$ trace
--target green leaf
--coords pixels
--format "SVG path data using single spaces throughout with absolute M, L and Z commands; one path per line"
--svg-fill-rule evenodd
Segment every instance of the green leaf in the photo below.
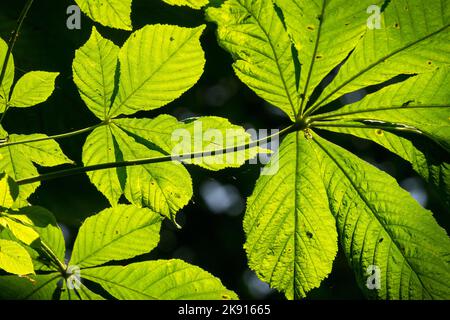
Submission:
M 4 173 L 0 173 L 0 207 L 7 208 L 11 208 L 13 205 L 18 196 L 19 192 L 18 187 L 14 180 Z
M 83 100 L 91 111 L 100 119 L 105 120 L 107 116 L 112 103 L 115 81 L 116 72 L 118 67 L 118 60 L 119 48 L 112 42 L 103 38 L 98 32 L 94 26 L 90 38 L 81 48 L 76 51 L 72 67 L 74 81 Z
M 384 299 L 450 299 L 450 268 L 448 258 L 450 251 L 450 240 L 445 232 L 434 220 L 430 211 L 424 209 L 404 190 L 400 188 L 393 178 L 343 149 L 315 135 L 314 137 L 315 149 L 322 164 L 320 173 L 328 193 L 330 208 L 336 218 L 340 240 L 349 261 L 356 274 L 357 279 L 363 291 L 370 297 Z M 366 287 L 367 279 L 367 269 L 371 266 L 379 266 L 381 273 L 381 288 L 377 290 L 370 290 Z
M 108 27 L 126 30 L 132 30 L 131 17 L 131 0 L 75 0 L 75 1 L 82 11 L 92 19 L 97 22 L 103 25 Z
M 65 156 L 58 144 L 53 140 L 42 141 L 2 146 L 0 144 L 0 172 L 4 172 L 9 175 L 12 179 L 17 180 L 33 177 L 38 175 L 38 171 L 33 164 L 33 162 L 42 166 L 49 167 L 73 162 Z M 26 200 L 36 189 L 40 183 L 33 183 L 19 186 L 19 200 Z M 49 138 L 44 134 L 21 135 L 11 134 L 8 138 L 8 142 L 14 142 L 26 141 L 32 139 L 44 139 Z
M 37 206 L 30 206 L 19 209 L 19 214 L 25 216 L 32 227 L 39 235 L 40 242 L 32 245 L 33 249 L 40 249 L 42 243 L 46 245 L 61 262 L 64 262 L 65 258 L 65 242 L 62 231 L 58 225 L 56 220 L 53 214 L 45 208 Z M 55 267 L 49 269 L 44 267 L 44 264 L 40 261 L 41 256 L 34 250 L 33 251 L 29 251 L 33 259 L 33 262 L 35 266 L 35 270 L 41 270 L 46 271 L 51 270 L 56 271 Z
M 171 5 L 182 6 L 187 6 L 196 9 L 200 9 L 209 3 L 209 1 L 207 0 L 162 0 L 165 2 Z
M 16 107 L 30 107 L 46 101 L 54 91 L 56 77 L 60 74 L 55 72 L 33 71 L 25 74 L 17 81 L 12 93 L 11 100 L 7 103 L 11 106 Z
M 118 146 L 112 134 L 110 126 L 101 126 L 103 127 L 96 128 L 88 137 L 83 147 L 82 156 L 83 162 L 85 166 L 120 161 L 122 157 Z M 123 189 L 125 185 L 126 173 L 125 168 L 110 169 L 98 170 L 87 173 L 91 181 L 97 188 L 109 201 L 113 205 L 117 205 L 120 198 L 123 193 Z
M 250 267 L 254 270 L 263 281 L 269 282 L 272 287 L 284 292 L 289 299 L 303 297 L 312 289 L 319 286 L 321 282 L 331 271 L 334 258 L 337 252 L 337 233 L 334 218 L 329 209 L 327 193 L 321 177 L 317 174 L 321 169 L 321 164 L 311 143 L 304 138 L 302 133 L 292 133 L 284 139 L 277 154 L 274 155 L 269 166 L 279 165 L 279 170 L 273 175 L 262 175 L 258 181 L 252 196 L 248 199 L 247 208 L 244 220 L 244 228 L 247 238 L 245 246 Z
M 51 274 L 41 275 L 33 275 L 28 278 L 13 276 L 0 276 L 0 299 L 29 300 L 52 300 L 53 295 L 57 287 L 57 283 L 61 280 L 60 274 L 52 273 Z
M 3 113 L 9 100 L 9 96 L 10 92 L 14 79 L 14 60 L 12 54 L 9 57 L 7 65 L 5 74 L 3 80 L 0 84 L 0 113 Z M 0 38 L 0 68 L 3 67 L 8 49 L 8 44 L 4 40 Z
M 25 249 L 21 245 L 16 242 L 7 240 L 0 239 L 0 269 L 2 269 L 9 273 L 20 275 L 34 274 L 33 266 L 31 258 Z
M 212 170 L 220 170 L 229 167 L 239 167 L 243 165 L 245 161 L 253 158 L 259 153 L 269 153 L 269 151 L 260 147 L 254 147 L 240 151 L 232 152 L 220 152 L 216 155 L 212 155 L 216 151 L 220 151 L 234 147 L 241 147 L 252 142 L 251 135 L 246 132 L 242 127 L 231 124 L 227 119 L 216 117 L 201 117 L 180 122 L 175 118 L 169 115 L 161 115 L 153 119 L 129 119 L 125 118 L 117 119 L 113 121 L 119 127 L 128 132 L 144 139 L 156 145 L 168 154 L 173 156 L 182 155 L 193 153 L 203 153 L 203 157 L 197 157 L 192 159 L 181 157 L 184 163 L 193 164 Z
M 87 279 L 98 283 L 114 297 L 121 300 L 146 300 L 150 299 L 171 300 L 201 300 L 205 299 L 210 300 L 221 300 L 238 299 L 235 293 L 226 289 L 219 280 L 207 272 L 195 266 L 190 265 L 180 260 L 159 260 L 131 264 L 124 267 L 118 266 L 91 268 L 83 270 L 83 277 Z
M 148 207 L 154 211 L 172 219 L 175 223 L 175 214 L 188 203 L 191 198 L 193 193 L 192 182 L 189 174 L 182 164 L 178 162 L 173 161 L 169 162 L 149 164 L 145 165 L 127 167 L 127 177 L 125 189 L 125 195 L 130 202 L 140 207 L 143 206 Z M 113 125 L 111 128 L 123 155 L 124 160 L 131 160 L 147 158 L 154 158 L 164 156 L 163 154 L 157 151 L 148 149 L 144 146 L 138 143 L 119 128 Z
M 359 40 L 366 30 L 366 21 L 368 17 L 366 10 L 371 5 L 381 5 L 384 1 L 365 0 L 352 2 L 350 6 L 348 0 L 337 0 L 333 1 L 321 0 L 310 1 L 306 0 L 274 0 L 274 2 L 283 12 L 285 24 L 298 52 L 299 58 L 302 65 L 299 88 L 303 98 L 301 108 L 305 106 L 314 90 L 325 77 L 330 72 L 347 57 L 348 53 L 356 46 Z
M 347 93 L 388 80 L 400 74 L 411 74 L 427 72 L 450 63 L 450 7 L 448 3 L 437 0 L 391 0 L 381 15 L 381 29 L 367 30 L 364 36 L 348 59 L 341 68 L 333 82 L 323 91 L 314 106 L 324 105 Z
M 330 120 L 363 121 L 370 125 L 369 119 L 375 125 L 385 122 L 388 124 L 394 124 L 393 129 L 398 126 L 400 131 L 406 128 L 404 126 L 419 130 L 428 137 L 434 140 L 448 151 L 450 152 L 450 93 L 448 89 L 450 86 L 450 67 L 443 67 L 431 72 L 422 74 L 412 77 L 405 81 L 400 83 L 388 86 L 372 94 L 368 95 L 362 100 L 356 103 L 345 106 L 336 111 L 320 115 Z
M 233 55 L 235 62 L 233 66 L 238 77 L 261 97 L 282 110 L 294 121 L 296 117 L 300 101 L 300 96 L 297 90 L 296 59 L 289 36 L 273 5 L 272 0 L 255 1 L 251 0 L 228 0 L 219 8 L 207 8 L 207 15 L 208 19 L 218 24 L 218 37 L 220 45 Z
M 198 81 L 202 73 L 205 62 L 204 55 L 199 39 L 205 26 L 201 26 L 193 29 L 169 25 L 148 25 L 132 34 L 121 49 L 119 54 L 120 66 L 119 84 L 117 96 L 108 116 L 113 117 L 123 114 L 132 114 L 138 111 L 155 109 L 161 107 L 178 98 Z
M 107 209 L 94 216 L 87 219 L 80 228 L 75 243 L 70 264 L 82 268 L 100 265 L 113 260 L 123 260 L 132 258 L 139 255 L 147 253 L 156 247 L 159 241 L 159 232 L 161 225 L 162 217 L 156 213 L 148 209 L 140 208 L 130 205 L 121 205 L 114 208 Z

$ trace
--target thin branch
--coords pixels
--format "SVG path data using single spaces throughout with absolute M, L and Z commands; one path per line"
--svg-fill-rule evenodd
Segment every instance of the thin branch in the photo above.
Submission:
M 213 156 L 242 151 L 255 147 L 264 142 L 272 140 L 274 138 L 290 132 L 296 128 L 295 124 L 294 124 L 272 135 L 266 137 L 240 146 L 236 146 L 210 151 L 203 151 L 177 155 L 169 155 L 158 157 L 137 159 L 133 160 L 117 162 L 106 163 L 57 171 L 16 181 L 17 185 L 23 185 L 65 177 L 100 170 L 115 168 L 141 165 L 164 162 L 174 161 L 178 161 L 180 162 L 188 159 L 201 158 L 207 156 Z
M 49 136 L 40 138 L 25 140 L 16 141 L 8 142 L 6 139 L 6 142 L 0 143 L 0 148 L 7 147 L 15 145 L 26 144 L 43 141 L 57 139 L 65 138 L 70 137 L 87 132 L 89 132 L 97 128 L 106 124 L 107 123 L 103 122 L 102 123 L 92 126 L 74 131 L 66 133 Z

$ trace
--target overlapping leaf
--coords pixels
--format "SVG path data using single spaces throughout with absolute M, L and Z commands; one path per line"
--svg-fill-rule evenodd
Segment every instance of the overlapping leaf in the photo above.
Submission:
M 241 127 L 231 124 L 227 119 L 216 117 L 200 117 L 186 120 L 181 122 L 172 116 L 163 114 L 153 119 L 143 119 L 123 118 L 114 120 L 115 124 L 127 132 L 140 137 L 154 144 L 175 158 L 179 155 L 181 160 L 186 163 L 193 164 L 212 170 L 219 170 L 229 167 L 240 167 L 245 161 L 253 158 L 259 153 L 268 153 L 268 150 L 258 146 L 247 148 L 243 148 L 252 142 L 252 136 Z M 200 154 L 203 156 L 189 157 L 182 157 L 191 154 Z M 235 153 L 228 150 L 235 148 Z
M 0 239 L 0 269 L 2 269 L 9 273 L 21 275 L 25 275 L 34 273 L 33 265 L 31 258 L 28 253 L 21 245 L 16 242 L 7 240 Z
M 397 127 L 401 130 L 407 128 L 416 129 L 428 137 L 434 140 L 443 147 L 450 151 L 450 93 L 448 89 L 450 85 L 450 66 L 445 66 L 429 72 L 414 76 L 403 82 L 388 86 L 374 93 L 367 96 L 362 100 L 356 103 L 345 106 L 336 111 L 321 115 L 328 120 L 364 121 L 369 125 L 371 120 L 374 125 L 385 123 L 393 129 Z
M 102 25 L 114 28 L 128 30 L 132 30 L 131 15 L 131 8 L 132 0 L 75 0 L 75 1 L 82 11 L 92 19 Z

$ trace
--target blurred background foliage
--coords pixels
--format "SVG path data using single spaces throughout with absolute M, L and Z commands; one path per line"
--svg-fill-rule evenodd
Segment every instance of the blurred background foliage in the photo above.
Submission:
M 177 231 L 169 221 L 162 228 L 160 245 L 151 253 L 136 260 L 167 258 L 179 258 L 199 266 L 219 277 L 228 288 L 234 290 L 242 299 L 283 299 L 283 295 L 271 290 L 248 269 L 243 244 L 245 240 L 242 225 L 246 199 L 251 193 L 260 172 L 260 166 L 247 164 L 238 169 L 229 169 L 218 172 L 211 172 L 188 165 L 194 184 L 194 195 L 189 204 L 179 214 L 179 222 L 184 228 Z M 34 3 L 22 29 L 13 53 L 16 66 L 16 80 L 27 71 L 38 70 L 60 72 L 54 94 L 47 102 L 34 108 L 9 110 L 2 125 L 8 132 L 27 134 L 35 133 L 58 134 L 94 125 L 98 122 L 83 103 L 72 80 L 71 66 L 75 51 L 88 40 L 94 22 L 82 15 L 81 30 L 70 30 L 66 27 L 67 7 L 75 3 L 69 0 L 41 0 Z M 207 55 L 205 71 L 199 83 L 179 99 L 165 107 L 151 112 L 140 112 L 136 116 L 150 118 L 162 113 L 170 114 L 182 119 L 193 116 L 214 115 L 228 118 L 232 123 L 241 125 L 247 128 L 266 129 L 283 128 L 289 123 L 288 118 L 258 97 L 237 79 L 233 72 L 231 56 L 219 47 L 215 38 L 215 27 L 209 23 L 201 42 Z M 31 204 L 44 206 L 53 212 L 64 231 L 70 249 L 80 225 L 85 218 L 109 206 L 107 201 L 90 182 L 85 174 L 43 183 L 30 200 Z M 323 132 L 331 140 L 339 143 L 366 160 L 389 173 L 422 204 L 433 211 L 439 224 L 449 231 L 450 221 L 449 208 L 444 207 L 411 168 L 410 164 L 391 154 L 375 144 L 348 136 L 339 136 Z M 191 27 L 205 23 L 203 12 L 181 7 L 172 7 L 157 0 L 133 0 L 132 20 L 135 31 L 147 24 L 165 23 Z M 352 272 L 340 251 L 334 263 L 332 274 L 320 286 L 310 293 L 308 299 L 363 299 Z M 0 36 L 7 42 L 26 0 L 1 0 L 0 5 Z M 81 150 L 87 134 L 59 140 L 65 153 L 81 166 Z M 102 35 L 121 46 L 130 33 L 96 25 Z M 366 92 L 360 92 L 345 99 L 360 99 Z M 39 168 L 41 173 L 56 169 Z

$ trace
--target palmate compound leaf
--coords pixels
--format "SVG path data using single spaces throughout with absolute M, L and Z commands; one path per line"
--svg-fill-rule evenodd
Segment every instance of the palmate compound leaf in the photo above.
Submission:
M 83 149 L 83 163 L 86 165 L 171 155 L 178 145 L 177 154 L 218 150 L 249 143 L 251 137 L 240 127 L 232 125 L 225 119 L 214 117 L 199 118 L 195 121 L 178 122 L 175 118 L 164 114 L 154 119 L 139 119 L 113 118 L 121 114 L 127 114 L 142 110 L 158 108 L 177 98 L 197 81 L 203 71 L 204 55 L 199 40 L 203 26 L 193 29 L 164 25 L 146 26 L 134 33 L 121 49 L 105 39 L 94 29 L 88 42 L 77 51 L 73 65 L 74 78 L 83 99 L 91 111 L 99 118 L 105 121 L 105 126 L 96 129 L 89 135 Z M 123 193 L 131 203 L 141 206 L 147 206 L 160 213 L 173 218 L 175 213 L 188 202 L 192 194 L 192 185 L 188 172 L 180 165 L 174 162 L 115 169 L 108 169 L 87 173 L 94 185 L 105 195 L 112 205 L 116 205 Z M 214 170 L 230 167 L 237 167 L 260 152 L 268 152 L 256 147 L 248 150 L 220 156 L 205 157 L 194 159 L 183 159 L 187 163 L 193 163 Z M 117 71 L 117 66 L 120 59 L 120 74 L 118 87 L 114 87 Z M 187 139 L 183 134 L 190 135 Z
M 37 170 L 33 163 L 35 163 L 41 166 L 50 167 L 65 164 L 71 164 L 73 163 L 63 152 L 55 140 L 50 139 L 34 142 L 11 145 L 0 145 L 0 172 L 4 172 L 16 181 L 22 179 L 29 178 L 38 175 Z M 47 139 L 46 135 L 42 134 L 20 135 L 12 134 L 8 136 L 8 141 L 13 143 L 27 140 L 42 139 Z M 18 200 L 25 201 L 36 189 L 40 183 L 33 183 L 20 186 Z
M 178 6 L 187 6 L 196 9 L 200 9 L 209 3 L 209 1 L 207 0 L 161 0 L 168 4 Z
M 132 0 L 75 0 L 75 1 L 82 11 L 92 19 L 102 25 L 114 28 L 126 30 L 132 30 L 131 15 L 131 8 Z
M 414 0 L 384 2 L 380 8 L 382 29 L 369 30 L 362 12 L 354 8 L 366 11 L 363 5 L 335 0 L 326 1 L 274 0 L 278 10 L 273 7 L 271 1 L 241 0 L 227 0 L 220 8 L 208 8 L 207 13 L 209 19 L 217 22 L 219 43 L 234 55 L 236 75 L 260 96 L 286 112 L 292 120 L 298 118 L 298 130 L 302 130 L 313 148 L 307 152 L 315 155 L 319 160 L 323 183 L 328 197 L 327 203 L 338 222 L 340 238 L 363 290 L 369 297 L 386 298 L 449 298 L 448 237 L 427 211 L 422 208 L 388 176 L 341 149 L 314 135 L 310 128 L 318 127 L 326 129 L 351 131 L 357 123 L 358 129 L 379 129 L 392 130 L 405 129 L 419 133 L 415 126 L 446 148 L 448 141 L 448 97 L 444 105 L 446 109 L 439 114 L 429 108 L 423 113 L 400 117 L 387 111 L 385 118 L 380 121 L 363 115 L 357 119 L 350 115 L 347 122 L 314 114 L 321 107 L 346 93 L 388 80 L 398 75 L 432 72 L 448 64 L 449 8 L 447 2 Z M 252 206 L 258 206 L 257 197 L 265 195 L 261 190 L 280 182 L 276 175 L 271 178 L 261 177 L 254 195 L 250 198 L 245 227 L 248 238 L 246 245 L 251 267 L 265 280 L 275 287 L 285 291 L 288 297 L 298 297 L 321 281 L 317 276 L 309 283 L 293 276 L 294 257 L 282 227 L 279 235 L 272 230 L 274 226 L 256 214 Z M 396 142 L 390 149 L 413 163 L 416 169 L 430 181 L 447 188 L 445 161 L 436 166 L 423 159 L 425 155 L 412 144 L 392 135 L 388 140 Z M 382 268 L 390 265 L 382 276 L 385 281 L 380 290 L 368 291 L 365 285 L 367 267 L 377 263 Z M 327 73 L 348 56 L 349 57 L 331 85 L 315 101 L 309 101 L 311 95 Z M 429 94 L 442 97 L 445 79 L 443 70 L 440 77 L 435 75 L 435 85 L 427 89 Z M 289 45 L 283 32 L 283 22 L 298 52 L 300 70 L 296 70 L 296 52 L 287 50 Z M 273 196 L 283 213 L 289 212 L 291 195 L 279 198 Z M 285 102 L 297 94 L 299 103 L 290 111 Z M 267 235 L 258 228 L 258 222 L 265 224 L 271 232 Z M 296 94 L 288 84 L 296 80 L 300 83 Z M 321 192 L 311 191 L 315 200 L 321 198 Z M 287 230 L 294 234 L 292 225 L 284 221 Z M 286 174 L 287 168 L 280 165 L 279 175 Z M 415 101 L 408 100 L 401 102 L 404 108 Z M 269 244 L 258 240 L 258 236 L 267 237 Z M 415 94 L 405 91 L 401 99 Z M 307 272 L 313 270 L 314 264 L 307 264 Z M 290 272 L 290 277 L 280 272 L 284 268 Z M 270 212 L 269 218 L 282 219 Z M 375 110 L 379 101 L 371 100 Z M 370 175 L 372 180 L 365 182 L 365 175 Z M 406 144 L 405 151 L 400 149 L 400 143 Z M 414 127 L 403 124 L 408 119 Z M 339 114 L 340 109 L 329 114 Z M 280 244 L 286 244 L 284 252 Z M 281 260 L 276 262 L 277 252 Z M 273 99 L 275 92 L 279 99 Z M 387 140 L 380 144 L 387 146 Z M 287 220 L 293 215 L 285 215 Z
M 205 299 L 210 300 L 224 300 L 237 299 L 236 294 L 224 287 L 220 280 L 200 268 L 179 260 L 159 260 L 135 263 L 125 266 L 111 266 L 91 268 L 82 271 L 84 278 L 98 283 L 114 297 L 121 300 L 201 300 Z
M 79 230 L 72 254 L 72 257 L 69 264 L 82 268 L 101 265 L 107 262 L 115 260 L 125 260 L 149 252 L 156 247 L 159 241 L 159 233 L 161 225 L 162 217 L 149 209 L 141 208 L 131 205 L 119 205 L 119 206 L 105 210 L 96 215 L 87 219 L 83 224 Z
M 118 299 L 237 299 L 236 293 L 226 289 L 219 280 L 200 268 L 178 260 L 164 260 L 141 262 L 123 266 L 97 266 L 111 261 L 127 259 L 146 253 L 153 249 L 159 241 L 160 216 L 148 209 L 138 208 L 132 205 L 123 205 L 107 209 L 87 219 L 83 224 L 78 234 L 70 263 L 73 274 L 79 276 L 78 280 L 88 279 L 99 284 L 113 296 Z M 30 276 L 26 279 L 13 276 L 0 276 L 0 298 L 11 299 L 49 300 L 57 296 L 56 284 L 62 279 L 61 273 L 51 273 Z M 59 299 L 66 300 L 100 300 L 105 298 L 86 287 L 84 283 L 75 282 L 75 290 L 69 288 L 64 281 Z M 53 229 L 41 227 L 40 232 L 41 240 L 45 240 L 50 250 L 57 253 L 61 242 Z M 27 213 L 30 218 L 44 215 L 46 220 L 49 216 L 41 211 L 37 213 L 31 206 Z M 42 269 L 42 271 L 51 271 L 52 269 Z

